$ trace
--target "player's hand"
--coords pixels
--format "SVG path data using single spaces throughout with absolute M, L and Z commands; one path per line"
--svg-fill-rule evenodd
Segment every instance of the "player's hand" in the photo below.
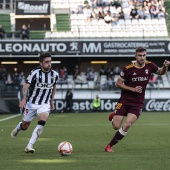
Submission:
M 136 86 L 134 92 L 142 93 L 142 87 L 140 86 Z
M 19 105 L 20 108 L 23 109 L 25 108 L 26 103 L 26 99 L 22 99 L 22 100 Z
M 50 106 L 51 108 L 49 109 L 54 110 L 55 106 L 54 108 L 54 104 L 53 101 L 50 101 Z
M 165 67 L 168 67 L 170 63 L 168 60 L 165 60 L 163 64 Z

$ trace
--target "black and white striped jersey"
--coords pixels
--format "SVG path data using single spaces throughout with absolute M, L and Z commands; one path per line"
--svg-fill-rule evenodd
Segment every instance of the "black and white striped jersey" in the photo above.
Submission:
M 26 82 L 30 84 L 28 99 L 28 101 L 34 104 L 49 104 L 51 98 L 52 92 L 53 87 L 55 86 L 59 76 L 57 72 L 51 69 L 48 73 L 42 71 L 40 66 L 31 71 L 29 75 L 26 80 L 28 81 Z

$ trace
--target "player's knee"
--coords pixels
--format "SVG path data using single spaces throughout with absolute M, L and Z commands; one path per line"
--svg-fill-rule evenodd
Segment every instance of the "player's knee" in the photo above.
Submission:
M 123 127 L 124 127 L 125 132 L 126 131 L 131 127 L 132 123 L 130 122 L 126 122 Z
M 112 121 L 113 129 L 116 130 L 120 129 L 121 125 L 122 124 L 114 123 Z
M 20 124 L 21 130 L 27 130 L 30 124 L 29 122 L 26 123 L 25 121 L 23 124 L 23 122 Z
M 39 120 L 38 122 L 38 126 L 39 125 L 45 126 L 46 122 L 47 121 L 41 120 Z

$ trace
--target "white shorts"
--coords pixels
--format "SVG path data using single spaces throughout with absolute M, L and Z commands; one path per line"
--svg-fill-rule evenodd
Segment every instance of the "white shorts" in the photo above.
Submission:
M 50 112 L 50 105 L 48 104 L 39 105 L 30 103 L 28 102 L 26 105 L 25 112 L 24 110 L 23 117 L 23 121 L 29 122 L 32 121 L 33 118 L 37 116 L 41 113 L 45 113 L 45 112 L 49 114 Z

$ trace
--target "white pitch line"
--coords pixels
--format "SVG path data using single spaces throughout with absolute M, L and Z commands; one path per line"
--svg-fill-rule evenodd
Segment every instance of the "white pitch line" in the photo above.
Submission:
M 16 115 L 5 118 L 1 119 L 0 118 L 0 122 L 14 118 L 20 116 L 22 114 L 18 114 Z

